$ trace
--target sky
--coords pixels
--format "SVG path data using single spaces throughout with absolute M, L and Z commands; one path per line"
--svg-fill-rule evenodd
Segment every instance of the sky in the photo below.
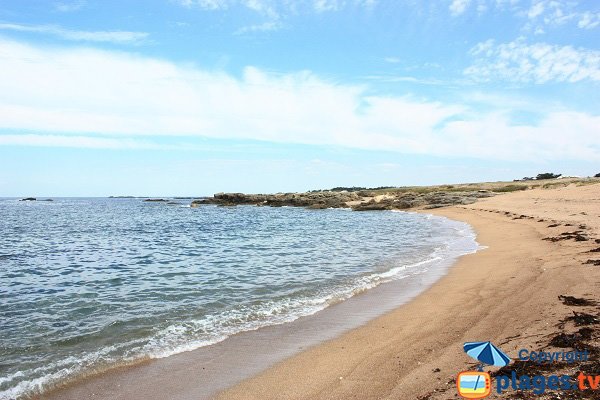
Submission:
M 258 192 L 289 192 L 345 186 L 394 186 L 508 180 L 549 172 L 586 177 L 600 172 L 600 1 L 590 0 L 272 0 L 1 0 L 0 5 L 0 196 L 200 196 L 223 191 Z

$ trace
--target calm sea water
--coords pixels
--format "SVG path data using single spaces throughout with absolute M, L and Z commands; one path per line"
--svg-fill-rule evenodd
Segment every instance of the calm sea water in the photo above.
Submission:
M 183 200 L 180 205 L 144 202 L 138 199 L 69 199 L 46 202 L 20 202 L 14 199 L 0 199 L 0 399 L 14 398 L 42 391 L 53 385 L 88 373 L 143 359 L 163 357 L 218 342 L 237 332 L 288 322 L 315 312 L 385 282 L 427 272 L 436 262 L 474 251 L 478 247 L 468 225 L 437 217 L 402 212 L 352 212 L 345 210 L 315 210 L 242 206 L 233 208 L 208 206 L 189 208 Z

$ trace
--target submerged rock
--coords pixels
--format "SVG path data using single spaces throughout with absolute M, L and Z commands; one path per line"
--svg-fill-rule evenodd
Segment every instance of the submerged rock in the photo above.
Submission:
M 37 199 L 33 197 L 26 197 L 28 198 L 24 198 L 18 201 L 36 201 Z

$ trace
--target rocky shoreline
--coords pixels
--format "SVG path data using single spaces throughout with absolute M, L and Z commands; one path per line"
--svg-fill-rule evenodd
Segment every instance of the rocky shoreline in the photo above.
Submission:
M 191 202 L 191 207 L 196 207 L 208 204 L 223 206 L 249 205 L 277 207 L 287 206 L 302 207 L 313 209 L 342 208 L 350 208 L 355 211 L 388 210 L 402 210 L 414 208 L 433 209 L 453 205 L 459 205 L 472 204 L 480 198 L 495 196 L 494 192 L 486 190 L 443 191 L 443 190 L 421 193 L 414 191 L 376 191 L 323 191 L 296 193 L 259 194 L 229 193 L 218 193 L 211 197 L 195 200 Z

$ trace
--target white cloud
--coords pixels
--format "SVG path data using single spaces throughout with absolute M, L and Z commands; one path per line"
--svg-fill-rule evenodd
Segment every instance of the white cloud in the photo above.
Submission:
M 266 16 L 272 19 L 277 19 L 281 17 L 273 5 L 263 0 L 244 0 L 243 3 L 246 7 L 258 13 Z
M 536 33 L 542 33 L 545 31 L 544 27 L 554 27 L 561 26 L 567 23 L 576 22 L 578 27 L 584 29 L 590 29 L 594 28 L 600 24 L 600 13 L 596 13 L 588 11 L 580 11 L 579 2 L 575 1 L 543 0 L 534 0 L 529 8 L 526 12 L 517 11 L 518 15 L 525 15 L 529 21 L 524 28 L 528 31 L 532 31 Z
M 234 32 L 236 34 L 241 34 L 255 32 L 263 32 L 274 31 L 279 29 L 284 25 L 278 21 L 268 21 L 261 24 L 251 25 L 243 27 Z
M 335 11 L 339 10 L 343 5 L 343 2 L 338 0 L 314 0 L 313 3 L 314 10 L 320 13 L 320 12 Z
M 61 135 L 20 134 L 0 134 L 0 145 L 51 147 L 91 148 L 98 149 L 157 149 L 161 148 L 159 145 L 148 142 L 126 138 L 111 138 L 83 136 Z
M 468 6 L 469 6 L 471 0 L 452 0 L 452 2 L 449 7 L 450 12 L 453 16 L 457 16 L 463 14 Z
M 147 38 L 148 33 L 142 32 L 118 31 L 81 31 L 65 29 L 59 26 L 51 25 L 29 25 L 6 23 L 0 23 L 0 30 L 8 30 L 22 32 L 29 32 L 53 35 L 67 40 L 78 41 L 103 42 L 124 43 L 134 43 L 139 42 Z
M 377 4 L 377 0 L 315 0 L 293 1 L 261 0 L 173 0 L 183 6 L 189 8 L 197 7 L 206 10 L 223 10 L 231 8 L 235 6 L 241 6 L 273 19 L 277 19 L 289 13 L 308 12 L 315 12 L 319 13 L 333 11 L 338 11 L 350 6 L 368 8 L 372 8 Z
M 464 71 L 467 76 L 480 81 L 502 80 L 518 82 L 533 82 L 537 83 L 558 82 L 576 82 L 584 80 L 600 81 L 600 51 L 541 43 L 527 44 L 522 38 L 509 43 L 497 44 L 492 39 L 478 44 L 469 52 L 476 58 L 475 63 Z
M 600 117 L 574 111 L 553 111 L 542 117 L 540 124 L 515 126 L 506 110 L 482 113 L 464 104 L 448 104 L 405 96 L 374 96 L 368 87 L 337 84 L 322 79 L 309 72 L 273 74 L 248 66 L 240 78 L 220 72 L 206 71 L 191 65 L 179 65 L 166 61 L 120 52 L 103 51 L 89 48 L 49 48 L 25 44 L 0 38 L 0 129 L 5 132 L 26 131 L 35 136 L 2 135 L 2 144 L 96 147 L 102 148 L 148 146 L 158 146 L 145 141 L 161 137 L 160 143 L 185 142 L 201 137 L 262 140 L 276 142 L 342 146 L 356 148 L 439 155 L 467 156 L 498 159 L 553 159 L 574 158 L 600 161 Z M 67 136 L 75 139 L 69 143 Z
M 542 1 L 538 1 L 531 6 L 527 14 L 528 18 L 532 19 L 537 17 L 543 13 L 544 11 L 544 4 L 546 4 Z
M 581 13 L 580 18 L 578 23 L 578 27 L 585 29 L 591 29 L 597 27 L 600 23 L 600 13 L 596 13 L 586 12 L 582 14 Z
M 77 11 L 84 7 L 86 5 L 86 1 L 82 0 L 77 0 L 79 1 L 63 2 L 58 2 L 54 4 L 54 7 L 56 11 L 63 12 L 72 12 Z
M 401 62 L 401 59 L 397 57 L 386 57 L 385 56 L 384 61 L 388 63 L 396 64 Z
M 229 4 L 229 0 L 175 0 L 180 4 L 185 7 L 190 8 L 196 6 L 208 10 L 213 10 L 224 9 L 228 8 Z

